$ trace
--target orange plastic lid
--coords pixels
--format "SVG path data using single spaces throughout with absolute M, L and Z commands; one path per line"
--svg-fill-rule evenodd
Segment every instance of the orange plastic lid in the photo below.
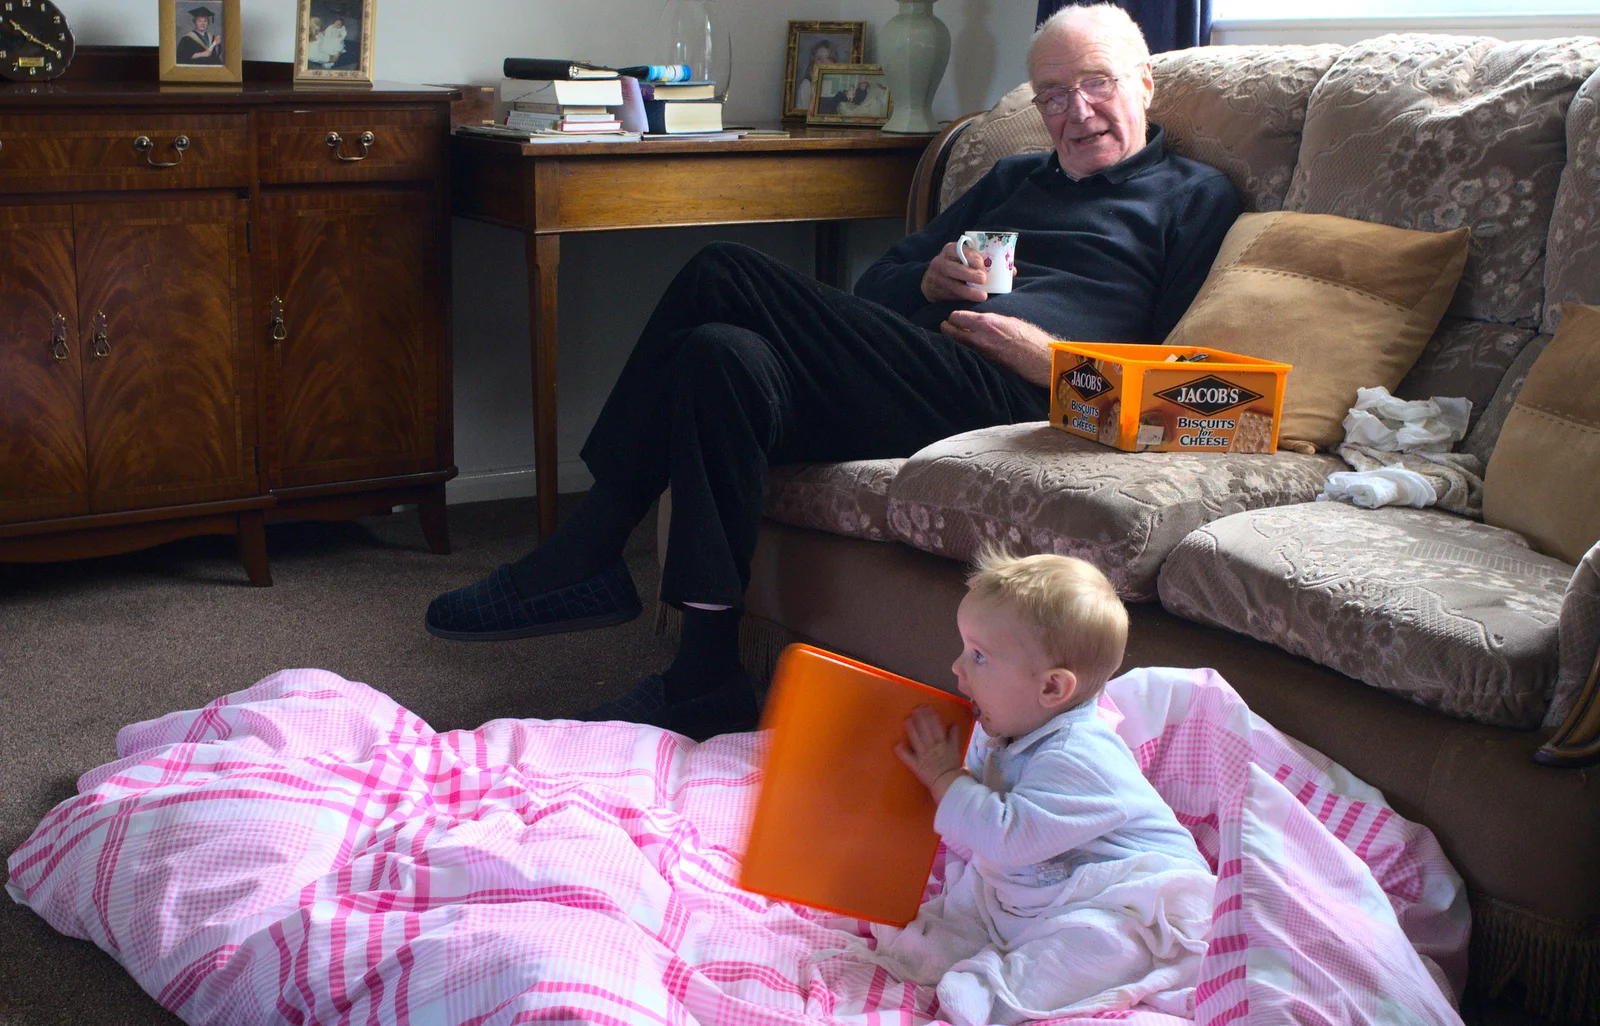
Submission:
M 970 703 L 961 697 L 809 645 L 791 645 L 781 654 L 763 713 L 762 727 L 771 731 L 763 782 L 744 855 L 739 886 L 761 895 L 900 927 L 915 918 L 939 842 L 933 827 L 936 806 L 927 789 L 895 755 L 894 747 L 905 740 L 905 720 L 917 706 L 929 705 L 944 723 L 958 725 L 964 747 L 974 726 Z

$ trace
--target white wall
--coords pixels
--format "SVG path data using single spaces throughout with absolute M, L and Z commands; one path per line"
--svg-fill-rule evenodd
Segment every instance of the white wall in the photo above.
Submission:
M 717 237 L 745 242 L 809 272 L 813 264 L 813 232 L 809 225 L 781 225 L 712 230 L 652 231 L 569 237 L 562 242 L 559 387 L 562 490 L 582 489 L 589 479 L 576 453 L 655 300 L 693 249 Z M 533 493 L 526 276 L 520 234 L 459 219 L 454 223 L 456 458 L 462 474 L 449 488 L 453 502 Z M 654 29 L 662 0 L 454 0 L 378 0 L 375 62 L 378 78 L 414 82 L 492 83 L 498 81 L 505 56 L 569 56 L 613 64 L 659 62 Z M 776 122 L 788 20 L 866 20 L 867 60 L 875 60 L 877 31 L 899 8 L 888 0 L 719 0 L 733 36 L 734 68 L 726 113 L 730 123 Z M 986 107 L 1025 77 L 1022 51 L 1032 27 L 1035 0 L 940 0 L 935 13 L 949 25 L 956 54 L 935 101 L 936 115 L 945 118 Z M 158 7 L 149 0 L 57 0 L 81 44 L 156 44 Z M 291 0 L 243 0 L 245 59 L 292 61 L 295 5 Z M 852 224 L 848 235 L 853 274 L 898 236 L 898 220 Z M 626 269 L 626 287 L 616 270 Z

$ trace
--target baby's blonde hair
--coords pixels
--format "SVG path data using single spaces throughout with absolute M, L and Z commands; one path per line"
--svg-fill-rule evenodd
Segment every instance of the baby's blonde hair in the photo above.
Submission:
M 1074 705 L 1097 696 L 1122 663 L 1128 632 L 1127 610 L 1107 578 L 1095 566 L 1078 558 L 1049 554 L 1018 557 L 997 548 L 987 548 L 979 554 L 966 582 L 970 595 L 998 602 L 1015 613 L 1031 628 L 1046 655 L 1055 665 L 1072 671 L 1078 679 Z

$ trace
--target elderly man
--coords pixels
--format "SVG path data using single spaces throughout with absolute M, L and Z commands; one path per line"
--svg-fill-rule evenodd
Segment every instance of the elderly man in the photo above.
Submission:
M 753 726 L 757 713 L 752 687 L 737 658 L 737 625 L 760 521 L 768 465 L 903 456 L 956 432 L 1047 417 L 1050 340 L 1161 341 L 1192 301 L 1241 205 L 1221 172 L 1166 152 L 1161 128 L 1146 123 L 1154 85 L 1143 35 L 1120 8 L 1104 5 L 1065 8 L 1040 27 L 1027 54 L 1036 103 L 1056 145 L 1051 153 L 1007 158 L 921 231 L 899 242 L 859 279 L 853 296 L 827 287 L 750 249 L 722 244 L 705 247 L 677 276 L 653 312 L 581 453 L 596 482 L 576 512 L 537 550 L 472 585 L 437 597 L 426 612 L 429 632 L 453 640 L 499 640 L 623 623 L 641 607 L 620 554 L 630 532 L 669 483 L 674 498 L 661 598 L 685 611 L 682 641 L 672 665 L 586 717 L 651 723 L 698 737 Z M 971 229 L 1018 231 L 1014 291 L 989 297 L 984 271 L 958 260 L 954 239 Z

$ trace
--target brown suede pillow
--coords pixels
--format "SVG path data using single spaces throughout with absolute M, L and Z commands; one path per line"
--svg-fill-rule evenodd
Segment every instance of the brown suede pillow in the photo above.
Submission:
M 1343 440 L 1342 422 L 1361 387 L 1395 387 L 1418 358 L 1450 302 L 1466 260 L 1469 228 L 1434 234 L 1335 216 L 1281 212 L 1242 214 L 1230 230 L 1197 297 L 1165 342 L 1169 345 L 1210 347 L 1290 364 L 1279 434 L 1281 447 L 1307 451 L 1331 448 Z
M 1600 307 L 1566 303 L 1555 336 L 1536 359 L 1505 422 L 1489 461 L 1484 484 L 1484 521 L 1521 533 L 1539 551 L 1576 565 L 1600 537 L 1600 396 L 1595 387 L 1600 378 Z

